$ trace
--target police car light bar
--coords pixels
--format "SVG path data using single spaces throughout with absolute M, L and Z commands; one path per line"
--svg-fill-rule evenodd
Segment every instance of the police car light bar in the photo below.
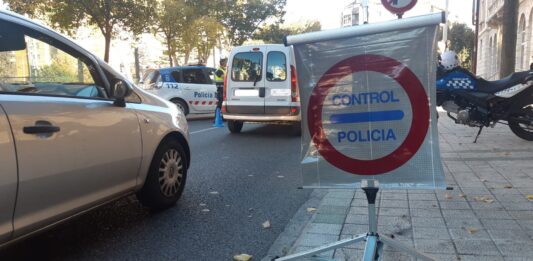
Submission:
M 356 36 L 381 33 L 381 32 L 399 30 L 441 23 L 444 23 L 446 18 L 444 12 L 436 13 L 384 22 L 349 27 L 302 34 L 285 36 L 284 41 L 285 46 L 303 44 L 317 42 L 321 41 L 338 39 Z

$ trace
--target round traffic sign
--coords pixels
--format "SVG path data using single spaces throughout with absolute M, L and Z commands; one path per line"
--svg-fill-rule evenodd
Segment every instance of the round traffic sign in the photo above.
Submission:
M 392 13 L 397 14 L 402 14 L 411 9 L 416 5 L 417 1 L 418 0 L 381 0 L 382 3 L 385 8 Z
M 355 56 L 342 60 L 331 67 L 318 81 L 310 97 L 307 116 L 309 130 L 311 138 L 317 149 L 324 159 L 334 166 L 349 173 L 361 175 L 379 175 L 393 170 L 403 165 L 412 158 L 424 142 L 429 125 L 429 101 L 423 85 L 414 73 L 404 64 L 394 59 L 379 55 L 366 54 Z M 323 125 L 322 116 L 323 104 L 330 90 L 345 77 L 350 74 L 367 71 L 383 74 L 397 82 L 404 90 L 411 105 L 412 114 L 410 127 L 404 140 L 397 148 L 390 153 L 377 159 L 363 160 L 350 157 L 337 150 L 328 139 Z

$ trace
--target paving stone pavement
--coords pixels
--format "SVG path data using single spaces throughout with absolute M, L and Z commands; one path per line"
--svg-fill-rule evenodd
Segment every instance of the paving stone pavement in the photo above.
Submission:
M 533 195 L 533 142 L 525 141 L 515 136 L 506 125 L 501 125 L 484 130 L 476 143 L 472 143 L 478 130 L 455 124 L 441 112 L 439 122 L 439 136 L 441 153 L 447 184 L 454 189 L 450 191 L 416 190 L 380 190 L 377 201 L 378 232 L 400 241 L 440 260 L 481 260 L 485 261 L 500 260 L 533 260 L 533 201 L 528 200 L 527 195 Z M 299 237 L 283 252 L 294 253 L 369 231 L 366 199 L 362 190 L 327 190 L 320 203 L 316 202 L 316 211 L 308 212 L 310 220 L 301 230 Z M 323 253 L 321 257 L 337 260 L 361 260 L 365 243 L 360 243 Z M 383 260 L 415 260 L 409 256 L 385 245 Z M 262 260 L 270 260 L 272 256 L 286 254 L 271 248 L 269 256 Z

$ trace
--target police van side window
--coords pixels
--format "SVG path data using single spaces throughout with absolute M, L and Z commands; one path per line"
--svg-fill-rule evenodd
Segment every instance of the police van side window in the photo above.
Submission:
M 286 79 L 287 74 L 286 65 L 286 57 L 284 53 L 282 52 L 277 51 L 273 51 L 268 53 L 267 58 L 267 71 L 266 76 L 268 81 L 285 81 Z
M 262 79 L 262 61 L 263 57 L 262 53 L 258 52 L 241 52 L 243 53 L 238 53 L 234 56 L 232 64 L 231 77 L 233 81 L 250 82 L 256 82 Z
M 183 81 L 184 83 L 203 84 L 211 84 L 210 80 L 199 67 L 194 69 L 184 69 L 182 73 Z

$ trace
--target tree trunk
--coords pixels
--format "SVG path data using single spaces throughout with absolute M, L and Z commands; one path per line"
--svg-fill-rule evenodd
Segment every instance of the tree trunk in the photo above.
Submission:
M 175 67 L 176 66 L 179 66 L 179 62 L 177 57 L 175 53 L 173 55 L 172 53 L 172 58 L 174 62 Z
M 111 34 L 110 32 L 105 34 L 104 33 L 105 43 L 104 60 L 107 64 L 109 61 L 110 46 L 111 40 Z
M 500 79 L 514 72 L 515 68 L 516 50 L 517 30 L 518 8 L 518 1 L 514 0 L 505 0 L 503 8 L 502 37 L 501 68 L 500 66 Z
M 185 50 L 184 57 L 184 65 L 187 65 L 189 62 L 190 52 L 188 49 L 186 52 Z

